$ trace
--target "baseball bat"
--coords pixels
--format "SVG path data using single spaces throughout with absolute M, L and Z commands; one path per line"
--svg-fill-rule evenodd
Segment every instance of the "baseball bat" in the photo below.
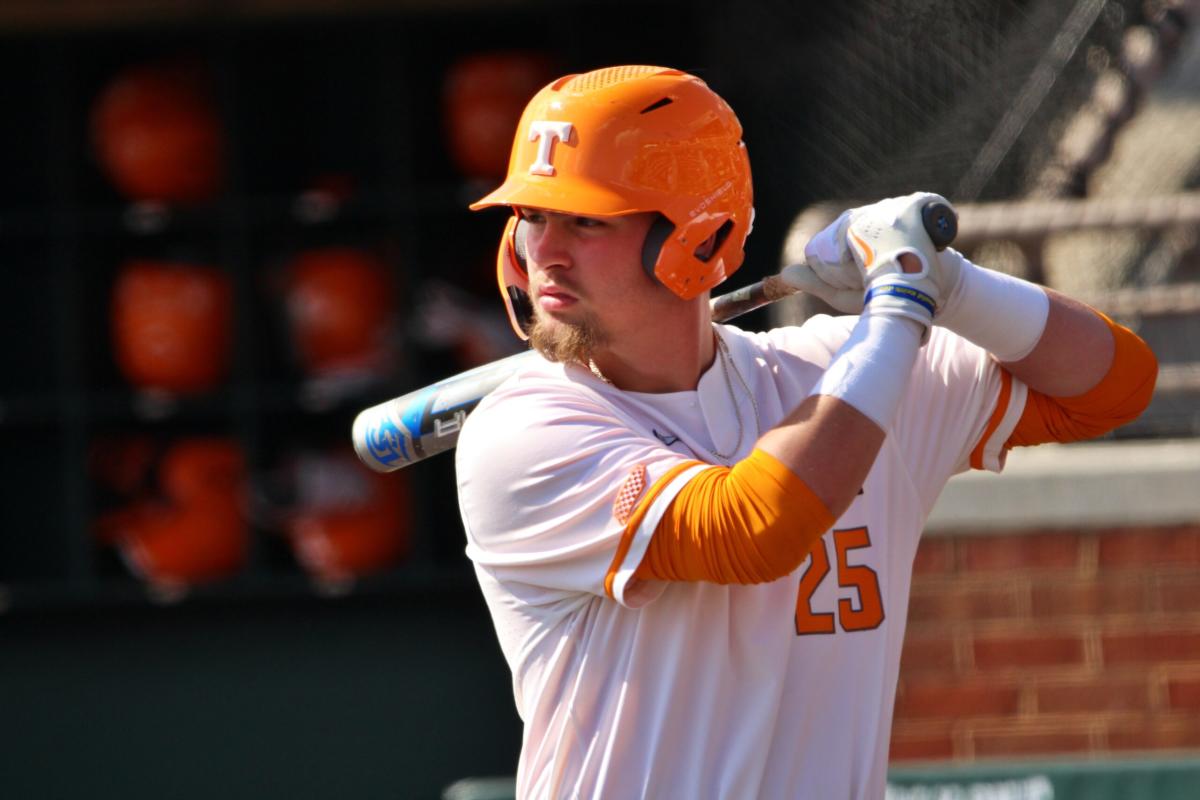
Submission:
M 352 428 L 353 445 L 360 460 L 374 471 L 391 472 L 455 447 L 463 422 L 482 399 L 530 360 L 540 356 L 530 350 L 483 365 L 366 409 L 357 415 Z M 797 289 L 790 285 L 779 275 L 772 275 L 758 282 L 711 299 L 713 321 L 725 322 L 796 293 Z M 953 209 L 943 203 L 931 202 L 922 209 L 924 227 L 935 247 L 941 251 L 953 241 L 957 233 L 957 218 Z

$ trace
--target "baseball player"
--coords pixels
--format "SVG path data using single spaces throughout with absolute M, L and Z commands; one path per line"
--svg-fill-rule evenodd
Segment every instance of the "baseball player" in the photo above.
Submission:
M 696 77 L 663 67 L 623 66 L 560 78 L 534 96 L 519 124 L 506 181 L 471 208 L 510 206 L 497 269 L 513 327 L 543 356 L 488 396 L 464 425 L 457 452 L 459 499 L 471 557 L 512 675 L 516 705 L 525 725 L 516 786 L 521 798 L 879 798 L 884 795 L 890 730 L 913 559 L 924 521 L 949 476 L 969 468 L 1000 471 L 1009 447 L 1092 437 L 1132 419 L 1149 403 L 1156 363 L 1142 340 L 1085 306 L 1043 288 L 973 265 L 956 252 L 934 250 L 919 213 L 934 194 L 894 198 L 847 212 L 813 240 L 790 280 L 856 316 L 814 318 L 803 325 L 754 334 L 711 322 L 707 293 L 739 267 L 753 220 L 750 168 L 738 121 L 728 105 Z

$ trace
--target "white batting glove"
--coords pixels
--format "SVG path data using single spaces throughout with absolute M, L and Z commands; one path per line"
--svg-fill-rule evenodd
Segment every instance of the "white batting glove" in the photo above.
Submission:
M 861 273 L 856 266 L 848 244 L 847 231 L 855 215 L 862 211 L 862 207 L 845 210 L 831 223 L 811 238 L 805 247 L 805 259 L 816 275 L 827 284 L 836 289 L 854 289 L 863 290 L 864 286 Z
M 804 248 L 805 262 L 786 266 L 780 274 L 784 281 L 795 288 L 819 298 L 842 313 L 857 314 L 861 312 L 864 290 L 862 275 L 848 247 L 846 234 L 854 208 L 844 212 L 834 221 L 811 238 Z
M 921 210 L 929 202 L 936 201 L 950 205 L 941 196 L 929 193 L 915 193 L 904 197 L 891 198 L 854 210 L 851 214 L 846 234 L 849 247 L 861 271 L 866 291 L 864 298 L 864 313 L 894 315 L 913 319 L 926 328 L 925 337 L 943 299 L 949 297 L 959 280 L 959 265 L 956 259 L 940 259 L 924 227 Z M 904 272 L 899 257 L 907 252 L 921 261 L 921 271 L 912 273 Z
M 864 291 L 861 285 L 856 288 L 839 288 L 831 284 L 820 276 L 810 263 L 803 262 L 785 266 L 780 273 L 781 278 L 794 289 L 819 298 L 838 311 L 845 314 L 858 314 L 862 312 Z M 861 274 L 852 257 L 848 256 L 850 273 L 861 282 Z

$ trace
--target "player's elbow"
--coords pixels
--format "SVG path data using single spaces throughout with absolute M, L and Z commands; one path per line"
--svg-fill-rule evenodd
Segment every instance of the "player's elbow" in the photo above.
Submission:
M 1083 428 L 1086 435 L 1079 438 L 1092 438 L 1113 430 L 1135 420 L 1148 408 L 1153 396 L 1158 374 L 1158 361 L 1144 341 L 1128 331 L 1118 347 L 1113 367 L 1103 383 L 1107 383 L 1107 392 L 1096 392 L 1101 395 L 1108 394 L 1107 401 L 1090 410 Z
M 774 581 L 791 573 L 804 562 L 816 541 L 830 528 L 836 516 L 810 488 L 781 462 L 760 449 L 730 469 L 720 480 L 718 506 L 728 510 L 722 517 L 728 524 L 717 528 L 726 548 L 740 566 L 737 583 L 760 583 Z
M 814 520 L 805 520 L 798 526 L 791 520 L 781 518 L 763 529 L 752 533 L 748 538 L 752 541 L 759 558 L 755 559 L 762 566 L 749 574 L 750 579 L 742 583 L 764 583 L 774 581 L 789 575 L 802 565 L 817 542 L 830 527 Z
M 832 526 L 835 517 L 805 484 L 773 457 L 759 451 L 731 468 L 714 467 L 693 477 L 675 499 L 658 525 L 639 571 L 639 576 L 667 580 L 699 580 L 725 584 L 753 584 L 774 581 L 791 573 L 802 564 L 817 540 Z
M 1124 424 L 1137 418 L 1148 408 L 1152 398 L 1158 375 L 1158 362 L 1152 351 L 1139 339 L 1144 351 L 1144 358 L 1140 361 L 1138 371 L 1133 380 L 1134 385 L 1121 411 L 1124 418 L 1119 424 Z
M 804 562 L 815 543 L 831 527 L 822 520 L 796 519 L 787 514 L 773 511 L 752 519 L 736 515 L 717 515 L 707 524 L 681 530 L 665 519 L 657 528 L 637 573 L 639 578 L 673 581 L 702 581 L 723 584 L 751 585 L 775 581 L 793 572 Z

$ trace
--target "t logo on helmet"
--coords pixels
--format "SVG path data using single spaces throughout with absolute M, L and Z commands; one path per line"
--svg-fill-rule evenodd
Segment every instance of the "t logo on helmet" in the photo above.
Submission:
M 549 176 L 557 174 L 551 162 L 552 151 L 555 141 L 569 142 L 572 131 L 572 124 L 568 122 L 544 121 L 533 121 L 530 126 L 529 141 L 538 141 L 538 149 L 536 158 L 529 168 L 529 174 Z

